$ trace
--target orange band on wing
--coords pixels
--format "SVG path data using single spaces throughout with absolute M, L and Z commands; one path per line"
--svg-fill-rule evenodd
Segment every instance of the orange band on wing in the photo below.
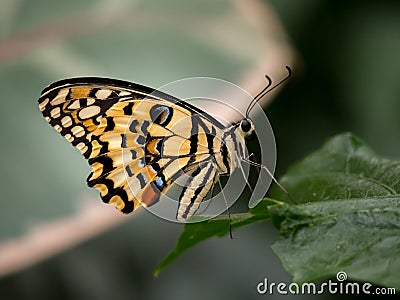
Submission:
M 153 183 L 152 183 L 148 185 L 147 185 L 143 191 L 141 200 L 141 204 L 146 207 L 148 207 L 154 204 L 159 201 L 160 195 L 160 191 L 155 187 Z

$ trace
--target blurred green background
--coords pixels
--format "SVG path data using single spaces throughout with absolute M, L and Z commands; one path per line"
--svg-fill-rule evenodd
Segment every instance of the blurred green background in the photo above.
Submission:
M 79 208 L 80 202 L 100 202 L 97 192 L 87 188 L 85 180 L 90 168 L 76 150 L 69 146 L 43 119 L 37 107 L 37 97 L 46 85 L 61 78 L 90 75 L 120 78 L 155 87 L 174 80 L 194 76 L 207 76 L 225 79 L 239 84 L 240 75 L 255 63 L 263 50 L 258 42 L 260 33 L 238 11 L 237 1 L 152 1 L 106 0 L 100 1 L 0 0 L 0 82 L 1 94 L 0 125 L 2 174 L 1 178 L 0 243 L 14 237 L 22 236 L 37 224 L 71 215 Z M 278 176 L 283 174 L 289 165 L 320 146 L 327 138 L 339 132 L 350 131 L 360 136 L 381 155 L 399 158 L 400 106 L 400 3 L 396 1 L 330 1 L 314 0 L 292 1 L 287 0 L 259 1 L 254 0 L 240 5 L 267 5 L 274 10 L 287 32 L 292 45 L 299 55 L 294 67 L 294 76 L 266 110 L 276 135 L 278 154 Z M 192 249 L 154 279 L 152 273 L 155 267 L 174 245 L 182 229 L 180 225 L 163 221 L 143 211 L 134 215 L 127 221 L 64 252 L 28 268 L 0 278 L 0 299 L 187 299 L 257 299 L 256 285 L 265 277 L 274 282 L 290 282 L 290 278 L 270 248 L 279 235 L 270 223 L 254 225 L 236 231 L 233 238 L 211 239 Z M 237 206 L 245 210 L 245 198 Z

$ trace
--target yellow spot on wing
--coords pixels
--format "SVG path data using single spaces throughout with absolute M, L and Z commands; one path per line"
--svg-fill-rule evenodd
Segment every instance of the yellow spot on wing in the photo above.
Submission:
M 40 103 L 39 102 L 39 107 L 40 111 L 44 111 L 44 110 L 47 105 L 49 101 L 49 98 L 46 98 L 45 100 Z
M 73 87 L 75 88 L 71 88 L 71 90 L 70 97 L 73 99 L 77 99 L 84 98 L 88 97 L 89 94 L 92 89 L 91 87 Z
M 112 92 L 112 90 L 106 89 L 102 89 L 96 92 L 96 97 L 103 100 L 110 96 Z
M 100 151 L 102 148 L 102 147 L 98 142 L 97 140 L 93 140 L 92 143 L 92 152 L 90 156 L 90 158 L 93 158 L 99 155 Z
M 104 196 L 108 194 L 108 189 L 106 185 L 104 184 L 97 184 L 93 186 L 95 188 L 100 191 L 101 196 Z
M 75 146 L 80 150 L 81 152 L 82 150 L 85 146 L 86 145 L 82 142 L 81 142 Z
M 126 91 L 121 91 L 123 92 L 120 92 L 119 96 L 121 97 L 122 96 L 127 96 L 131 95 L 131 93 Z
M 50 104 L 54 106 L 58 105 L 64 102 L 65 100 L 65 98 L 69 91 L 69 89 L 61 89 L 58 94 L 55 98 L 50 101 Z
M 84 128 L 80 126 L 76 125 L 78 126 L 74 126 L 71 130 L 71 132 L 72 132 L 74 136 L 78 137 L 82 137 L 85 133 Z
M 96 115 L 100 113 L 100 107 L 95 105 L 93 106 L 86 107 L 82 109 L 81 109 L 79 113 L 79 117 L 82 119 L 87 119 L 91 118 Z
M 92 120 L 90 119 L 86 120 L 83 123 L 83 124 L 87 129 L 90 132 L 94 131 L 97 127 L 98 129 L 98 126 L 94 124 Z
M 92 166 L 92 170 L 93 172 L 91 178 L 90 176 L 90 180 L 92 180 L 96 179 L 102 175 L 103 171 L 103 164 L 96 162 L 95 162 L 90 166 Z
M 57 108 L 53 108 L 50 113 L 51 118 L 56 118 L 60 117 L 61 113 L 61 111 L 60 107 L 55 107 Z
M 61 125 L 66 128 L 72 125 L 72 121 L 71 117 L 67 116 L 66 116 L 62 118 L 61 121 Z
M 109 201 L 109 203 L 115 205 L 117 209 L 122 210 L 125 206 L 125 205 L 122 199 L 118 196 L 113 196 Z
M 68 104 L 67 108 L 71 110 L 75 110 L 80 108 L 80 102 L 79 100 L 76 100 L 72 101 L 72 102 Z
M 65 137 L 69 142 L 71 142 L 75 139 L 70 135 L 72 134 L 66 134 Z

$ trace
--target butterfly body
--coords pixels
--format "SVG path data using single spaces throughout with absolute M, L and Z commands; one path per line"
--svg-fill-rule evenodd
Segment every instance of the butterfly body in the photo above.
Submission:
M 181 182 L 182 187 L 176 217 L 178 221 L 184 222 L 194 214 L 221 175 L 229 175 L 239 167 L 240 160 L 245 154 L 245 139 L 254 129 L 250 120 L 246 119 L 227 127 L 208 114 L 198 108 L 167 94 L 137 84 L 111 79 L 87 77 L 63 80 L 55 83 L 44 89 L 39 100 L 39 108 L 47 121 L 65 138 L 82 153 L 92 167 L 92 171 L 87 180 L 89 186 L 98 189 L 104 202 L 113 204 L 124 213 L 128 213 L 141 206 L 150 206 L 158 202 L 162 194 L 166 193 L 175 182 Z

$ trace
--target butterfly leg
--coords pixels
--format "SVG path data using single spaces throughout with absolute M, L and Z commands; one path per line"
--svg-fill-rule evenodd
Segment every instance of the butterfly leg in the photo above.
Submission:
M 250 190 L 251 192 L 252 193 L 253 193 L 253 189 L 250 184 L 241 164 L 239 163 L 238 166 L 239 164 L 239 169 L 240 169 L 244 179 L 246 183 L 246 184 Z M 236 154 L 238 163 L 239 162 L 240 162 L 240 159 L 237 153 Z
M 260 168 L 265 170 L 274 182 L 286 195 L 294 204 L 298 204 L 294 201 L 287 190 L 278 182 L 269 169 L 265 166 L 261 164 L 259 164 L 247 158 L 242 158 L 242 161 L 249 163 L 249 164 Z
M 227 209 L 227 213 L 229 221 L 229 230 L 230 238 L 233 239 L 232 230 L 231 218 L 229 208 L 225 195 L 223 191 L 222 185 L 219 178 L 218 179 L 217 178 L 218 182 L 218 183 L 220 187 L 221 192 L 225 202 Z

